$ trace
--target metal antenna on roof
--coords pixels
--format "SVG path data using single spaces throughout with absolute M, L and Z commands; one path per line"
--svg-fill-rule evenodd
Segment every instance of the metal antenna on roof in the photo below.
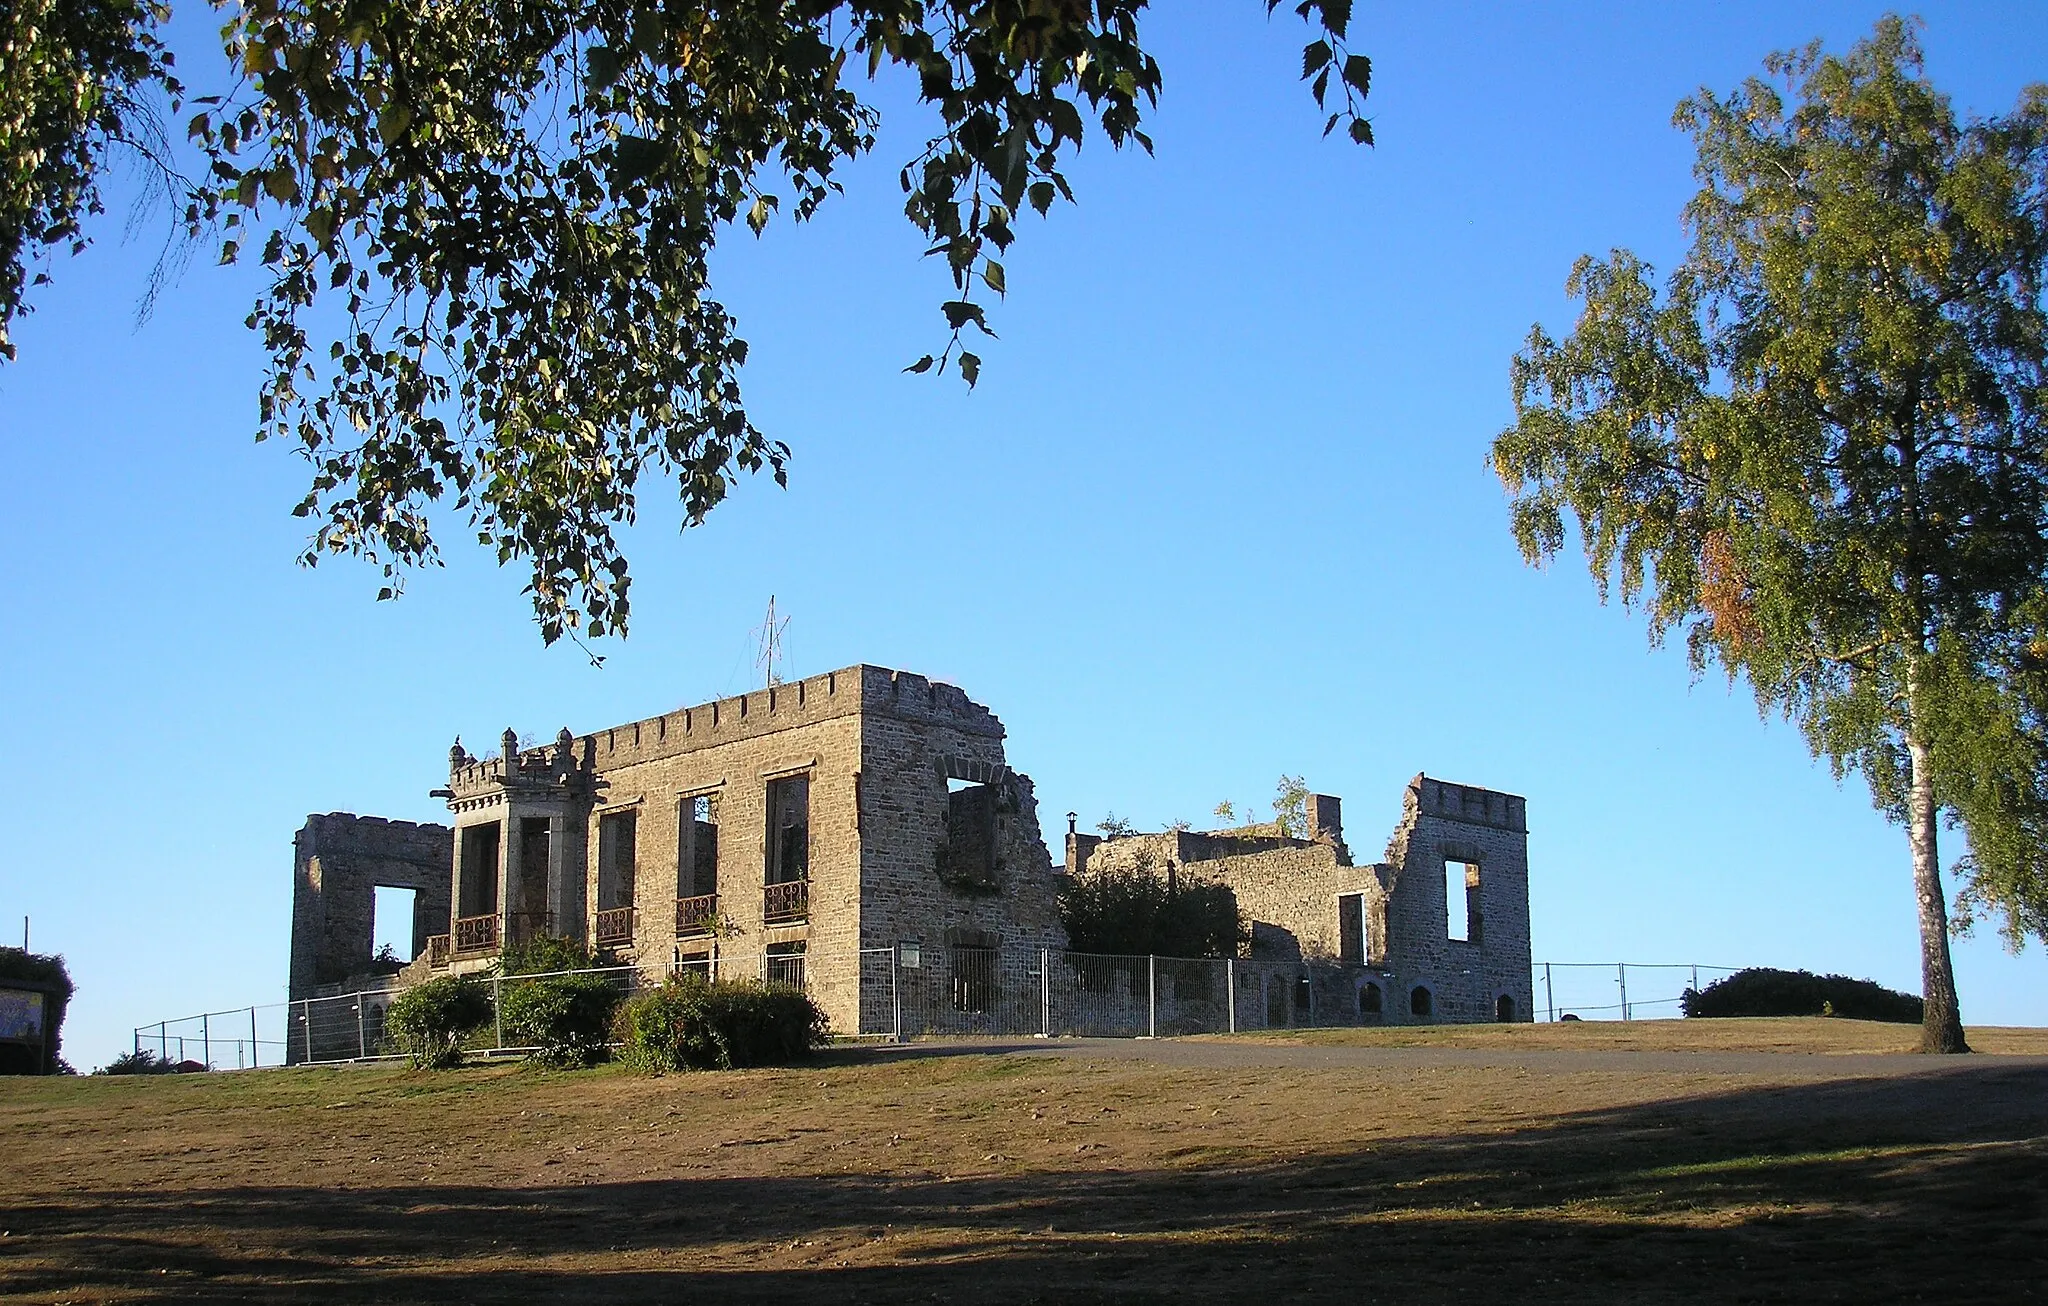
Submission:
M 781 683 L 780 664 L 785 655 L 782 636 L 789 620 L 786 616 L 777 621 L 775 596 L 771 594 L 764 622 L 755 632 L 758 638 L 757 667 L 764 674 L 764 688 Z

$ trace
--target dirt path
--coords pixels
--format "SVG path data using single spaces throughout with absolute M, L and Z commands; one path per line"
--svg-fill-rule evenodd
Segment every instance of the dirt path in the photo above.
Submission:
M 378 1068 L 0 1084 L 0 1301 L 326 1301 L 330 1302 L 763 1301 L 1155 1302 L 1268 1300 L 1581 1302 L 2039 1300 L 2048 1281 L 2048 1057 L 1927 1060 L 1841 1046 L 1843 1022 L 1752 1022 L 1753 1053 L 1702 1027 L 1686 1035 L 1607 1032 L 1566 1047 L 1501 1031 L 1400 1047 L 1320 1033 L 1285 1041 L 1063 1042 L 849 1051 L 806 1069 L 640 1079 L 611 1070 L 557 1075 L 495 1066 L 431 1076 Z

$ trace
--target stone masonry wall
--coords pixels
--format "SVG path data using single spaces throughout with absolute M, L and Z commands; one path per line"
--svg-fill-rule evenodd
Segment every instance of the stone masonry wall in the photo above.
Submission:
M 1398 992 L 1390 995 L 1390 1019 L 1407 1020 L 1412 988 L 1425 985 L 1432 995 L 1436 1022 L 1492 1021 L 1499 997 L 1512 999 L 1517 1022 L 1530 1019 L 1533 1012 L 1529 910 L 1526 807 L 1522 797 L 1416 776 L 1404 796 L 1404 814 L 1386 853 L 1394 878 L 1386 909 L 1388 948 Z M 1477 942 L 1449 939 L 1445 860 L 1476 862 L 1481 868 L 1481 930 Z
M 289 993 L 296 1000 L 320 986 L 367 973 L 372 959 L 376 886 L 415 889 L 412 956 L 425 950 L 427 937 L 445 931 L 450 909 L 452 832 L 445 826 L 333 813 L 311 816 L 295 837 L 294 891 Z
M 636 809 L 635 942 L 616 953 L 650 971 L 666 971 L 677 948 L 691 957 L 715 950 L 722 966 L 752 975 L 762 953 L 772 945 L 804 942 L 806 976 L 814 996 L 840 1031 L 857 1010 L 856 987 L 861 849 L 854 811 L 861 759 L 861 730 L 857 715 L 839 713 L 806 719 L 795 715 L 775 731 L 753 728 L 715 746 L 699 746 L 609 768 L 586 831 L 586 937 L 592 937 L 598 901 L 599 823 L 607 813 Z M 771 926 L 763 923 L 768 849 L 768 785 L 793 774 L 809 776 L 810 900 L 808 924 Z M 702 794 L 717 795 L 719 914 L 732 932 L 724 937 L 676 938 L 674 902 L 680 891 L 683 799 Z
M 1031 779 L 1007 766 L 1000 722 L 952 688 L 913 675 L 868 669 L 863 720 L 862 781 L 863 864 L 861 947 L 882 949 L 913 940 L 937 954 L 955 941 L 988 942 L 1008 951 L 1064 948 L 1066 940 L 1058 918 L 1052 862 L 1041 833 Z M 1000 794 L 995 839 L 996 891 L 950 884 L 941 878 L 949 780 L 994 785 Z

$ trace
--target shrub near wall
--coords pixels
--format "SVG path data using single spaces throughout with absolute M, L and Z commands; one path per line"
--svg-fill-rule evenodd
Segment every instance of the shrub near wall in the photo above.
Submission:
M 393 1000 L 385 1015 L 385 1036 L 398 1050 L 406 1054 L 415 1068 L 447 1068 L 459 1065 L 464 1057 L 460 1045 L 465 1035 L 491 1021 L 493 1013 L 489 991 L 474 978 L 449 976 L 427 980 L 406 990 Z
M 790 986 L 752 982 L 708 982 L 699 975 L 673 976 L 660 987 L 631 999 L 619 1012 L 617 1030 L 626 1063 L 651 1074 L 688 1069 L 720 1069 L 788 1063 L 808 1058 L 828 1035 L 827 1019 L 802 991 Z
M 499 999 L 504 1029 L 515 1043 L 533 1046 L 532 1062 L 554 1068 L 578 1068 L 593 1065 L 609 1056 L 608 1039 L 623 995 L 615 983 L 601 975 L 572 974 L 503 983 Z
M 1687 989 L 1681 997 L 1682 1012 L 1689 1017 L 1809 1016 L 1820 1015 L 1908 1024 L 1922 1023 L 1922 998 L 1889 989 L 1873 982 L 1836 975 L 1817 976 L 1809 972 L 1754 968 L 1738 972 L 1701 990 Z

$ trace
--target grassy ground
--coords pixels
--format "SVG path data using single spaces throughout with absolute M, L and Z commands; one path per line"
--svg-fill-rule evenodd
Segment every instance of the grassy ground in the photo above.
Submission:
M 953 1301 L 1508 1300 L 1543 1302 L 2033 1300 L 2048 1294 L 2048 1058 L 1901 1059 L 1875 1074 L 1866 1060 L 1718 1055 L 1767 1047 L 1793 1052 L 1882 1051 L 1911 1032 L 1819 1020 L 1425 1031 L 1437 1044 L 1545 1051 L 1532 1063 L 1446 1064 L 1422 1050 L 1347 1068 L 1182 1063 L 950 1046 L 835 1054 L 806 1069 L 640 1079 L 613 1070 L 551 1075 L 508 1066 L 419 1075 L 387 1068 L 0 1083 L 0 1300 L 469 1301 Z M 1979 1048 L 2042 1050 L 2038 1031 L 1972 1031 Z M 1402 1042 L 1411 1031 L 1291 1035 L 1307 1043 Z

